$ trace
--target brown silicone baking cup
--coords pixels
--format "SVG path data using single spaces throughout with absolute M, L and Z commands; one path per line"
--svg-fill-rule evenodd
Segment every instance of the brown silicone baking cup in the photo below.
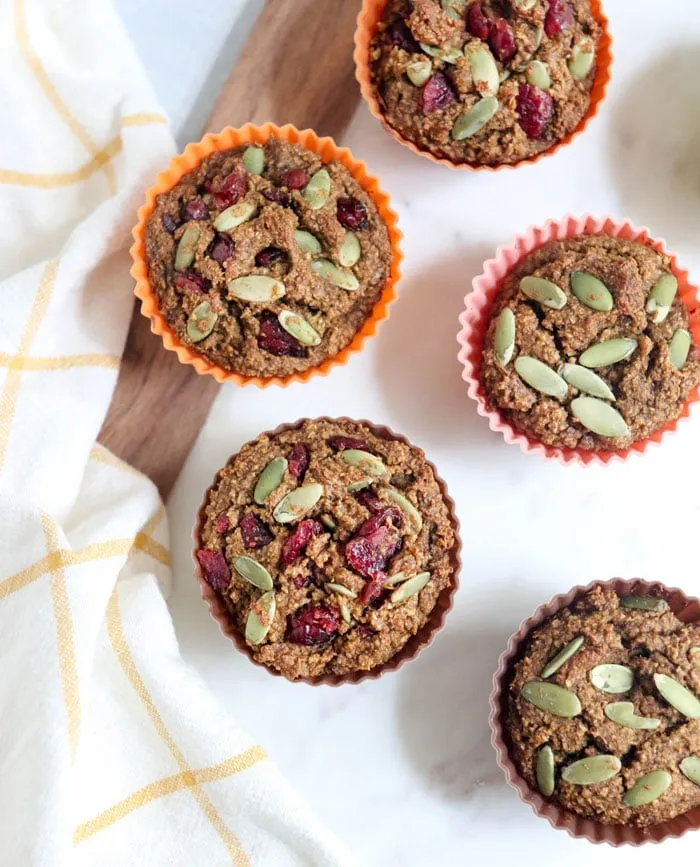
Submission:
M 478 170 L 495 172 L 504 169 L 513 169 L 525 164 L 533 164 L 546 157 L 551 156 L 583 132 L 597 113 L 605 97 L 611 74 L 612 56 L 612 42 L 608 20 L 602 9 L 601 0 L 590 0 L 591 11 L 602 30 L 597 50 L 595 79 L 591 90 L 588 110 L 573 130 L 546 150 L 514 163 L 507 163 L 494 166 L 452 162 L 448 159 L 438 157 L 407 139 L 387 122 L 372 82 L 369 64 L 372 40 L 388 0 L 364 0 L 359 14 L 355 36 L 355 53 L 356 77 L 360 85 L 361 91 L 371 113 L 394 139 L 418 155 L 438 164 L 454 169 Z
M 213 376 L 219 382 L 233 382 L 238 385 L 255 385 L 263 389 L 273 384 L 285 387 L 294 382 L 305 382 L 315 375 L 327 375 L 333 367 L 344 365 L 352 354 L 362 350 L 365 340 L 376 333 L 379 323 L 388 318 L 390 305 L 397 297 L 396 286 L 401 276 L 400 266 L 403 256 L 400 249 L 401 233 L 398 228 L 398 217 L 391 207 L 388 195 L 381 190 L 378 179 L 370 174 L 365 163 L 354 158 L 349 149 L 340 147 L 329 137 L 320 137 L 312 130 L 299 130 L 290 124 L 281 127 L 267 123 L 261 126 L 246 125 L 238 129 L 229 127 L 217 134 L 208 134 L 201 141 L 189 144 L 182 153 L 173 157 L 169 167 L 158 175 L 154 184 L 146 193 L 146 202 L 138 209 L 138 222 L 132 231 L 134 242 L 130 250 L 133 261 L 130 273 L 136 282 L 135 294 L 141 301 L 141 313 L 151 321 L 151 331 L 160 336 L 166 349 L 174 351 L 181 363 L 192 365 L 198 374 Z M 214 152 L 227 150 L 248 143 L 265 144 L 271 137 L 298 145 L 319 155 L 325 163 L 336 161 L 342 164 L 372 199 L 380 217 L 387 227 L 391 248 L 391 263 L 389 276 L 372 311 L 349 343 L 335 355 L 310 368 L 284 376 L 247 376 L 214 364 L 181 342 L 165 320 L 149 281 L 144 240 L 146 225 L 154 209 L 157 197 L 171 189 L 188 173 Z
M 624 825 L 610 825 L 583 818 L 547 800 L 529 785 L 520 774 L 511 755 L 511 745 L 505 723 L 508 705 L 508 687 L 525 641 L 533 630 L 550 618 L 580 599 L 596 586 L 612 588 L 620 595 L 656 595 L 666 600 L 670 608 L 681 621 L 688 623 L 700 622 L 700 600 L 685 595 L 680 589 L 667 587 L 659 582 L 652 583 L 639 579 L 615 579 L 605 582 L 595 581 L 587 586 L 577 586 L 565 594 L 557 595 L 548 603 L 539 607 L 532 616 L 523 622 L 516 633 L 511 636 L 494 675 L 490 704 L 489 722 L 491 731 L 491 742 L 496 751 L 498 763 L 505 773 L 508 784 L 515 789 L 521 800 L 529 805 L 537 815 L 546 819 L 554 828 L 563 829 L 572 837 L 582 838 L 594 843 L 606 843 L 615 847 L 626 845 L 638 846 L 647 843 L 658 843 L 668 838 L 676 838 L 700 827 L 700 807 L 666 821 L 643 828 Z
M 422 629 L 410 638 L 401 650 L 384 663 L 366 671 L 357 671 L 342 675 L 327 675 L 299 678 L 289 682 L 334 686 L 359 683 L 363 681 L 376 679 L 385 673 L 398 670 L 403 664 L 414 658 L 431 643 L 444 624 L 445 618 L 453 606 L 453 596 L 459 585 L 459 574 L 461 566 L 461 543 L 454 501 L 448 494 L 445 482 L 440 478 L 435 467 L 419 449 L 434 475 L 449 513 L 455 536 L 455 544 L 450 553 L 452 572 L 452 583 L 441 592 L 434 607 Z M 196 557 L 193 552 L 195 575 L 199 583 L 202 597 L 224 635 L 255 664 L 274 676 L 285 677 L 281 673 L 266 666 L 256 659 L 234 622 L 222 597 L 206 581 Z M 314 420 L 365 425 L 377 437 L 388 440 L 395 440 L 415 448 L 406 438 L 395 433 L 385 426 L 379 426 L 367 420 L 322 417 Z M 220 480 L 220 470 L 205 494 L 197 515 L 193 535 L 195 553 L 200 547 L 200 533 L 205 521 L 205 509 L 210 492 Z M 283 424 L 271 431 L 261 433 L 254 439 L 264 436 L 273 437 L 286 431 L 300 428 L 310 418 L 303 418 L 293 423 Z M 229 464 L 237 457 L 237 453 L 229 459 Z

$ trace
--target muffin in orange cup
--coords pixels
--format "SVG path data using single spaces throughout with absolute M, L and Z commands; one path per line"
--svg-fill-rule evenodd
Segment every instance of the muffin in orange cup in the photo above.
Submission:
M 611 39 L 600 0 L 515 0 L 508 4 L 487 0 L 364 0 L 355 37 L 356 75 L 371 112 L 397 141 L 424 157 L 451 168 L 495 170 L 533 162 L 567 144 L 587 127 L 605 97 L 612 62 Z
M 310 131 L 267 124 L 258 128 L 249 124 L 240 129 L 228 128 L 216 135 L 210 134 L 175 157 L 148 192 L 133 233 L 132 270 L 143 315 L 151 319 L 151 329 L 181 361 L 218 380 L 262 386 L 308 380 L 314 374 L 326 375 L 333 366 L 342 364 L 373 335 L 395 297 L 402 256 L 396 216 L 378 182 L 348 150 Z

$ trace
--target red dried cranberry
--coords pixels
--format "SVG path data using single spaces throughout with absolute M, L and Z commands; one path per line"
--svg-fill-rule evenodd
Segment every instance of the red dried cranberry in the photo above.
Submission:
M 189 272 L 180 272 L 175 274 L 173 280 L 175 287 L 183 291 L 193 291 L 202 293 L 207 292 L 210 286 L 210 282 L 195 272 L 187 271 Z
M 357 438 L 341 435 L 329 437 L 328 444 L 339 451 L 350 449 L 361 450 L 371 452 L 371 450 L 365 442 Z
M 197 559 L 203 571 L 205 580 L 209 583 L 212 588 L 216 590 L 223 590 L 227 588 L 230 582 L 231 575 L 230 570 L 222 553 L 217 551 L 213 551 L 206 549 L 201 549 L 196 552 Z
M 369 578 L 373 577 L 382 571 L 385 564 L 384 560 L 368 538 L 364 537 L 356 537 L 347 542 L 345 548 L 345 556 L 350 566 L 357 572 L 365 577 Z
M 373 517 L 364 522 L 358 529 L 356 533 L 357 536 L 370 536 L 377 530 L 389 522 L 399 529 L 402 523 L 402 512 L 395 506 L 386 506 L 382 503 L 382 508 L 375 513 Z
M 183 203 L 181 211 L 184 220 L 201 220 L 205 219 L 209 216 L 209 212 L 207 206 L 201 198 L 197 197 Z
M 256 549 L 264 547 L 270 543 L 274 537 L 270 530 L 258 516 L 251 512 L 245 514 L 239 523 L 242 539 L 246 548 L 252 549 Z
M 520 84 L 517 105 L 518 122 L 528 137 L 534 139 L 541 138 L 551 118 L 553 111 L 553 100 L 550 94 L 533 85 L 525 84 Z
M 300 442 L 293 447 L 288 459 L 288 468 L 290 473 L 297 481 L 301 482 L 309 465 L 310 457 L 308 449 L 304 444 Z
M 323 532 L 323 527 L 318 521 L 311 519 L 306 519 L 301 521 L 295 530 L 288 538 L 284 544 L 281 555 L 280 560 L 283 567 L 287 567 L 297 560 L 304 552 L 309 543 L 313 537 Z
M 302 574 L 304 575 L 297 575 L 292 578 L 292 584 L 295 589 L 302 589 L 310 584 L 310 579 L 308 575 Z
M 420 50 L 419 46 L 405 21 L 401 18 L 396 18 L 390 26 L 388 31 L 391 44 L 402 48 L 408 52 L 412 53 L 416 53 Z
M 258 252 L 255 258 L 255 264 L 260 267 L 270 268 L 275 262 L 287 261 L 287 254 L 279 248 L 274 246 L 270 246 Z
M 489 21 L 484 13 L 480 3 L 476 2 L 470 6 L 467 15 L 467 28 L 470 34 L 476 38 L 483 40 L 487 39 L 489 35 Z
M 384 583 L 387 576 L 383 573 L 380 574 L 371 579 L 366 581 L 360 595 L 360 601 L 365 606 L 370 605 L 379 599 L 384 589 Z
M 298 168 L 287 170 L 282 176 L 281 181 L 281 185 L 286 187 L 291 190 L 301 189 L 306 186 L 309 180 L 309 175 L 305 170 Z
M 306 349 L 293 337 L 283 329 L 274 313 L 266 311 L 259 317 L 260 325 L 257 341 L 260 348 L 276 356 L 288 356 L 301 358 L 306 357 Z
M 574 14 L 572 8 L 566 0 L 550 0 L 549 7 L 545 17 L 544 28 L 546 34 L 550 39 L 563 30 L 568 29 L 574 24 Z
M 214 191 L 214 203 L 217 208 L 222 210 L 234 204 L 247 192 L 248 186 L 248 181 L 246 175 L 241 171 L 235 171 L 227 175 Z
M 501 63 L 505 63 L 515 55 L 516 51 L 515 41 L 512 29 L 504 19 L 500 18 L 491 24 L 489 35 L 489 43 L 495 56 Z
M 358 624 L 355 631 L 361 638 L 367 639 L 373 637 L 376 633 L 371 628 L 364 624 Z
M 422 109 L 424 114 L 428 115 L 445 108 L 452 104 L 456 99 L 454 91 L 447 79 L 442 73 L 437 72 L 429 79 L 423 88 L 422 93 Z
M 222 265 L 232 257 L 234 250 L 234 242 L 228 235 L 220 234 L 215 237 L 210 246 L 209 251 L 209 256 L 215 261 Z
M 289 617 L 287 640 L 293 643 L 309 646 L 329 641 L 338 630 L 340 623 L 339 616 L 331 607 L 324 603 L 307 606 Z
M 337 219 L 344 227 L 353 231 L 361 230 L 365 227 L 367 220 L 367 216 L 365 207 L 358 199 L 351 197 L 342 197 L 337 200 Z
M 272 188 L 262 190 L 263 197 L 284 207 L 290 206 L 290 198 L 287 192 L 276 187 L 270 187 Z
M 162 223 L 167 232 L 174 233 L 180 224 L 180 223 L 173 218 L 170 214 L 165 213 L 162 217 Z
M 378 512 L 382 510 L 386 507 L 386 503 L 380 499 L 373 493 L 369 490 L 365 489 L 359 491 L 354 494 L 355 499 L 372 513 Z
M 218 533 L 223 533 L 227 532 L 230 528 L 230 522 L 228 517 L 225 513 L 221 513 L 216 519 L 215 528 Z

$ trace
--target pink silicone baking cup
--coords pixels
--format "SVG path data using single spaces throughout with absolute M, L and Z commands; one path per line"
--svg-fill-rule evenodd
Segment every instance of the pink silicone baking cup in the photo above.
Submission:
M 658 843 L 668 838 L 677 838 L 692 830 L 700 829 L 700 807 L 667 821 L 643 828 L 624 825 L 608 825 L 578 816 L 547 800 L 529 785 L 519 772 L 511 754 L 511 748 L 505 725 L 508 706 L 508 687 L 528 636 L 547 620 L 583 597 L 595 587 L 611 587 L 619 595 L 654 595 L 665 599 L 676 616 L 685 623 L 700 623 L 700 600 L 687 596 L 679 589 L 638 579 L 614 579 L 606 582 L 595 581 L 587 586 L 577 586 L 565 594 L 557 595 L 548 603 L 539 607 L 531 617 L 525 620 L 511 637 L 500 659 L 493 681 L 493 690 L 490 697 L 489 723 L 491 732 L 491 743 L 496 751 L 498 764 L 504 772 L 508 783 L 539 817 L 545 818 L 554 828 L 565 830 L 572 837 L 585 839 L 592 843 L 606 843 L 614 847 L 627 845 L 638 846 L 647 843 Z
M 506 275 L 528 254 L 550 241 L 564 239 L 583 234 L 612 236 L 645 244 L 662 254 L 670 257 L 672 270 L 678 281 L 678 295 L 688 311 L 691 331 L 696 345 L 700 347 L 700 305 L 697 288 L 689 282 L 688 272 L 679 266 L 676 255 L 668 251 L 664 239 L 653 239 L 646 227 L 637 228 L 628 220 L 617 222 L 608 217 L 568 216 L 559 221 L 550 220 L 540 227 L 531 227 L 507 246 L 498 247 L 495 258 L 485 261 L 482 274 L 473 280 L 473 290 L 465 299 L 465 309 L 459 317 L 462 328 L 456 338 L 461 347 L 458 356 L 464 367 L 462 376 L 468 387 L 468 394 L 477 401 L 477 413 L 487 419 L 492 431 L 502 434 L 507 443 L 517 445 L 525 453 L 536 453 L 545 458 L 553 458 L 565 464 L 576 463 L 583 465 L 625 460 L 632 454 L 643 454 L 650 445 L 660 445 L 664 437 L 675 431 L 680 421 L 688 417 L 691 405 L 699 399 L 697 386 L 690 394 L 679 416 L 649 437 L 620 450 L 594 450 L 557 448 L 545 445 L 514 429 L 497 410 L 490 407 L 480 380 L 483 344 L 488 326 L 491 307 Z

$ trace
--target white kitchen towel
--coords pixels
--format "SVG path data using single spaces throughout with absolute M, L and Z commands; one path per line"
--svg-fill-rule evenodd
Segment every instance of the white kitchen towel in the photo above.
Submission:
M 4 867 L 217 867 L 221 865 L 350 865 L 352 859 L 303 804 L 256 743 L 219 709 L 195 673 L 182 662 L 164 598 L 170 581 L 165 513 L 153 484 L 95 443 L 114 387 L 133 302 L 127 250 L 129 229 L 143 192 L 174 150 L 171 134 L 109 0 L 4 0 L 0 5 L 0 519 L 0 864 Z

